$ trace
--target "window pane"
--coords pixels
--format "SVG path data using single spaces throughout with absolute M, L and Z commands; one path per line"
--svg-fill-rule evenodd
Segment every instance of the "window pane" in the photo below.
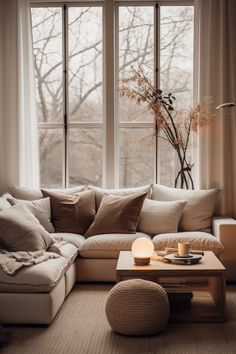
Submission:
M 63 119 L 62 96 L 62 12 L 61 8 L 53 7 L 49 8 L 32 8 L 33 45 L 35 70 L 36 90 L 38 120 L 41 122 L 61 122 Z
M 62 129 L 39 129 L 40 149 L 40 162 L 41 184 L 42 187 L 62 187 L 62 166 L 63 144 L 63 136 Z
M 86 122 L 102 122 L 103 118 L 102 72 L 102 7 L 71 7 L 69 10 L 69 92 L 69 120 L 75 122 L 75 121 Z
M 153 182 L 154 160 L 154 150 L 153 145 L 147 145 L 151 138 L 152 140 L 153 128 L 121 128 L 120 131 L 120 187 L 140 186 L 146 184 Z
M 119 79 L 128 78 L 132 73 L 132 65 L 136 70 L 140 65 L 148 77 L 153 77 L 154 69 L 154 6 L 121 6 L 119 9 Z M 144 106 L 136 104 L 126 97 L 119 97 L 119 105 L 118 109 L 119 113 L 119 120 L 127 122 L 153 121 L 153 117 Z
M 69 152 L 69 182 L 70 186 L 81 184 L 91 184 L 99 186 L 102 186 L 102 143 L 102 129 L 92 128 L 86 129 L 69 129 L 69 143 L 68 148 Z
M 193 14 L 193 6 L 160 6 L 160 88 L 166 93 L 171 92 L 176 98 L 175 106 L 176 110 L 182 110 L 189 109 L 192 105 L 192 101 L 193 93 L 192 89 L 193 83 Z M 172 147 L 168 142 L 163 139 L 159 139 L 158 158 L 159 183 L 174 187 L 175 178 L 179 169 L 179 162 L 177 156 Z M 189 148 L 187 153 L 188 157 L 187 161 L 192 164 L 191 155 L 191 144 L 189 144 Z M 165 137 L 162 132 L 161 135 Z
M 192 92 L 193 84 L 193 6 L 161 6 L 160 9 L 160 88 L 164 91 L 169 91 L 175 95 L 177 106 L 181 108 L 185 107 L 185 108 L 192 104 L 193 90 Z

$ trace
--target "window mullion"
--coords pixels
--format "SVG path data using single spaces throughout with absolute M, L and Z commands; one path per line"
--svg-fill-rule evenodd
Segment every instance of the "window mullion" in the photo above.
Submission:
M 115 145 L 117 140 L 115 134 L 115 118 L 115 108 L 114 110 L 115 102 L 114 98 L 115 78 L 115 66 L 114 62 L 115 54 L 115 46 L 114 39 L 115 35 L 114 31 L 115 19 L 115 0 L 107 0 L 105 6 L 104 27 L 104 41 L 105 45 L 104 58 L 104 74 L 105 78 L 104 83 L 104 98 L 105 102 L 104 107 L 105 107 L 104 111 L 104 135 L 105 145 L 104 153 L 105 157 L 104 159 L 103 176 L 104 174 L 103 183 L 108 189 L 114 187 L 115 175 Z
M 160 5 L 156 3 L 155 7 L 154 16 L 154 47 L 154 62 L 155 60 L 154 67 L 155 72 L 154 75 L 154 84 L 157 89 L 160 88 Z M 160 168 L 159 163 L 160 159 L 158 159 L 158 134 L 156 124 L 154 125 L 155 139 L 155 146 L 154 167 L 154 182 L 158 184 Z
M 63 186 L 66 187 L 68 186 L 68 6 L 64 3 L 63 10 L 63 22 L 62 20 L 63 26 L 63 49 L 62 47 L 63 55 L 63 124 L 63 136 L 64 140 L 63 153 L 63 157 L 62 161 L 63 165 L 62 167 L 63 175 Z

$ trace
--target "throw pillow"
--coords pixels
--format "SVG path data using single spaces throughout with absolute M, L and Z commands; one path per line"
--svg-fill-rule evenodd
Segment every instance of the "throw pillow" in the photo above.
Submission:
M 145 199 L 141 212 L 137 230 L 151 235 L 155 235 L 161 233 L 174 232 L 178 232 L 178 227 L 179 221 L 187 201 L 180 201 L 162 202 L 151 200 Z
M 18 199 L 27 200 L 34 201 L 32 200 L 42 199 L 43 195 L 40 189 L 34 189 L 26 187 L 20 187 L 15 185 L 11 185 L 10 187 L 9 185 L 9 190 L 13 197 Z M 62 189 L 64 188 L 44 189 L 49 192 L 53 192 L 67 194 L 73 194 L 84 190 L 87 188 L 84 184 L 83 186 L 80 186 L 69 188 Z
M 7 199 L 9 199 L 7 198 L 12 196 L 8 193 L 6 193 L 4 194 L 0 197 L 0 211 L 5 209 L 11 207 L 11 205 Z
M 29 211 L 31 211 L 34 216 L 38 219 L 40 223 L 46 230 L 47 231 L 51 233 L 55 232 L 55 230 L 52 223 L 51 222 L 51 213 L 50 198 L 41 199 L 33 201 L 22 200 L 11 197 L 12 198 L 8 197 L 7 199 L 11 205 L 15 205 L 21 203 L 25 205 Z
M 153 185 L 152 190 L 152 199 L 159 201 L 169 201 L 184 200 L 187 202 L 180 220 L 179 227 L 179 231 L 196 231 L 211 232 L 211 220 L 214 210 L 218 193 L 218 190 L 214 189 L 206 190 L 186 190 L 168 187 L 160 185 Z
M 41 226 L 39 222 L 31 212 L 27 209 L 25 205 L 21 204 L 16 205 L 4 210 L 0 214 L 0 247 L 9 251 L 35 251 L 44 250 L 48 248 L 54 241 L 53 237 Z
M 100 206 L 98 210 L 94 221 L 87 231 L 85 237 L 93 236 L 97 234 L 116 233 L 135 233 L 143 203 L 148 193 L 144 193 L 142 194 L 135 194 L 127 196 L 118 196 L 106 194 L 103 197 Z
M 73 195 L 67 195 L 58 193 L 50 192 L 47 190 L 42 190 L 44 197 L 50 197 L 51 204 L 51 208 L 52 222 L 55 228 L 56 232 L 66 232 L 71 233 L 84 234 L 90 225 L 93 221 L 95 216 L 95 192 L 90 190 L 77 193 Z
M 95 191 L 96 195 L 96 208 L 98 209 L 100 205 L 102 199 L 104 195 L 104 194 L 108 194 L 122 196 L 126 196 L 139 193 L 139 194 L 146 193 L 147 193 L 147 198 L 150 198 L 151 190 L 151 185 L 149 185 L 138 187 L 131 188 L 115 189 L 104 189 L 97 187 L 89 185 L 88 188 Z

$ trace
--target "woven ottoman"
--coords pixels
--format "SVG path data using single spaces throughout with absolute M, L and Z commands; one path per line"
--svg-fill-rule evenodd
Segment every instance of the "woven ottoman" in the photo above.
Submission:
M 168 321 L 169 315 L 169 302 L 166 292 L 162 286 L 153 282 L 140 279 L 133 279 L 120 282 L 113 287 L 109 292 L 105 308 L 107 319 L 111 327 L 115 332 L 126 335 L 132 335 L 136 336 L 157 334 L 164 329 Z

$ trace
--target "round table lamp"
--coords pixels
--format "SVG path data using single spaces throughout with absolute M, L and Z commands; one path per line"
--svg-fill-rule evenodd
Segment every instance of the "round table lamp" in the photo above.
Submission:
M 133 242 L 131 249 L 132 253 L 134 257 L 134 261 L 136 265 L 148 265 L 150 262 L 150 258 L 153 253 L 154 249 L 154 245 L 153 245 L 152 241 L 144 237 L 140 237 Z

